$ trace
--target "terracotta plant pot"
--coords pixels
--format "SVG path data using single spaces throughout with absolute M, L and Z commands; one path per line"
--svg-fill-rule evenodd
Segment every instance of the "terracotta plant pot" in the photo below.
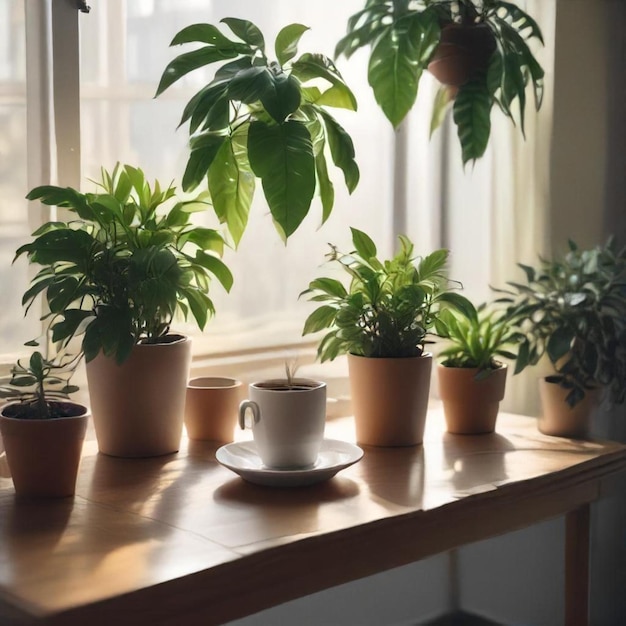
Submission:
M 490 28 L 484 24 L 448 24 L 442 28 L 440 42 L 435 49 L 428 66 L 428 70 L 443 84 L 458 87 L 464 85 L 476 74 L 487 70 L 490 58 L 496 47 L 494 35 Z
M 21 497 L 39 498 L 65 497 L 74 495 L 77 475 L 89 415 L 87 407 L 73 403 L 66 403 L 76 410 L 74 416 L 49 419 L 22 419 L 6 416 L 16 404 L 5 405 L 0 415 L 0 429 L 4 443 L 8 465 L 12 476 L 16 494 Z
M 401 358 L 369 358 L 352 355 L 348 355 L 349 372 L 352 404 L 355 421 L 357 442 L 364 445 L 387 446 L 406 446 L 422 444 L 429 397 L 429 390 L 433 355 L 425 354 L 419 357 Z
M 505 391 L 507 368 L 506 364 L 494 371 L 487 377 L 480 380 L 474 379 L 478 369 L 472 368 L 457 368 L 438 365 L 439 394 L 442 401 L 448 432 L 455 434 L 482 434 L 494 432 L 500 402 L 504 396 Z
M 601 389 L 597 389 L 586 391 L 584 398 L 572 408 L 566 401 L 569 390 L 562 387 L 557 383 L 549 382 L 544 378 L 539 381 L 540 394 L 542 409 L 542 413 L 538 422 L 538 429 L 544 434 L 561 437 L 580 439 L 585 439 L 589 435 L 591 415 L 595 407 L 599 405 L 602 393 Z
M 185 425 L 189 439 L 196 440 L 208 440 L 224 442 L 232 442 L 237 421 L 239 403 L 243 399 L 242 382 L 231 378 L 213 377 L 202 377 L 190 380 L 187 385 L 184 419 Z
M 86 365 L 92 413 L 100 452 L 113 456 L 126 457 L 152 457 L 177 452 L 180 446 L 182 432 L 187 380 L 191 357 L 191 341 L 188 337 L 174 336 L 169 343 L 135 345 L 130 357 L 120 366 L 114 360 L 101 354 Z

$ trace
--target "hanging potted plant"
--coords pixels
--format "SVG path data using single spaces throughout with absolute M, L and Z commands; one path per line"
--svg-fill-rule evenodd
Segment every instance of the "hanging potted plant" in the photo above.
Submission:
M 333 245 L 329 260 L 344 269 L 351 279 L 347 288 L 337 279 L 326 277 L 315 279 L 304 292 L 312 301 L 323 302 L 306 320 L 303 334 L 329 330 L 319 344 L 318 355 L 321 361 L 331 360 L 341 354 L 347 354 L 357 437 L 358 443 L 386 446 L 418 445 L 422 442 L 429 394 L 432 356 L 424 350 L 430 333 L 445 332 L 445 323 L 440 314 L 447 308 L 459 310 L 470 317 L 476 314 L 473 306 L 466 298 L 452 290 L 454 284 L 446 275 L 447 250 L 438 250 L 420 259 L 415 259 L 413 245 L 405 236 L 400 236 L 401 249 L 391 260 L 379 261 L 375 243 L 362 231 L 352 228 L 352 238 L 355 250 L 347 254 L 340 253 Z
M 342 54 L 348 57 L 361 47 L 371 46 L 368 73 L 368 79 L 377 102 L 393 125 L 397 127 L 415 103 L 419 82 L 424 71 L 429 70 L 442 84 L 435 98 L 431 128 L 431 132 L 440 124 L 451 105 L 462 151 L 463 164 L 475 160 L 483 155 L 489 140 L 491 125 L 490 116 L 494 104 L 514 122 L 514 101 L 518 104 L 518 120 L 523 133 L 527 85 L 532 86 L 536 110 L 540 108 L 543 95 L 544 72 L 527 44 L 534 39 L 543 43 L 541 30 L 533 18 L 513 3 L 500 0 L 368 0 L 364 8 L 349 19 L 347 33 L 336 45 L 336 56 Z
M 537 268 L 519 264 L 526 277 L 525 283 L 509 283 L 500 300 L 509 305 L 509 315 L 515 322 L 522 336 L 516 362 L 515 374 L 538 363 L 544 356 L 553 372 L 540 381 L 542 408 L 539 429 L 546 434 L 582 438 L 588 435 L 592 410 L 605 395 L 612 403 L 621 404 L 626 398 L 626 248 L 620 249 L 610 239 L 605 245 L 583 250 L 570 240 L 570 249 L 564 256 L 550 260 L 542 258 Z
M 18 361 L 11 371 L 11 378 L 6 384 L 0 385 L 0 397 L 7 402 L 0 412 L 0 431 L 6 452 L 7 461 L 17 495 L 27 497 L 64 497 L 74 495 L 77 473 L 89 414 L 87 407 L 72 401 L 70 395 L 78 390 L 77 386 L 69 384 L 79 358 L 60 355 L 54 360 L 47 359 L 38 351 L 34 351 L 27 362 Z
M 82 193 L 74 189 L 46 186 L 35 188 L 26 197 L 64 208 L 76 217 L 69 222 L 49 222 L 35 232 L 33 240 L 17 249 L 16 258 L 25 255 L 31 263 L 42 266 L 22 300 L 29 307 L 39 294 L 45 294 L 53 340 L 66 346 L 74 336 L 80 336 L 86 364 L 91 406 L 100 451 L 115 456 L 154 456 L 177 451 L 181 437 L 187 379 L 191 356 L 191 339 L 170 329 L 177 312 L 185 316 L 190 311 L 201 330 L 215 309 L 207 293 L 212 276 L 229 291 L 233 275 L 220 259 L 224 242 L 218 231 L 191 224 L 190 213 L 207 208 L 202 195 L 187 201 L 175 201 L 175 187 L 162 188 L 157 181 L 151 186 L 140 169 L 117 165 L 111 173 L 104 170 L 97 193 Z
M 518 340 L 519 336 L 504 312 L 487 309 L 484 304 L 477 308 L 478 315 L 469 317 L 447 311 L 440 313 L 446 325 L 442 335 L 449 344 L 438 353 L 441 361 L 438 369 L 439 394 L 442 401 L 448 432 L 456 434 L 479 434 L 494 432 L 500 403 L 505 393 L 507 365 L 498 358 L 515 359 L 517 355 L 509 350 Z
M 229 30 L 225 33 L 213 24 L 194 24 L 183 29 L 172 39 L 171 46 L 198 42 L 202 46 L 173 58 L 164 71 L 155 95 L 160 95 L 174 83 L 193 70 L 221 62 L 212 80 L 193 96 L 184 109 L 180 124 L 189 123 L 190 152 L 182 182 L 185 191 L 194 189 L 206 179 L 214 210 L 221 222 L 226 224 L 237 245 L 245 230 L 257 178 L 261 180 L 264 194 L 278 232 L 285 240 L 295 231 L 308 213 L 315 191 L 319 190 L 322 206 L 322 223 L 331 213 L 334 202 L 334 188 L 328 173 L 327 152 L 335 165 L 342 170 L 346 186 L 351 194 L 358 182 L 359 174 L 352 139 L 325 107 L 338 107 L 356 111 L 357 101 L 332 61 L 322 54 L 303 53 L 296 59 L 299 40 L 309 27 L 291 23 L 279 32 L 274 45 L 275 59 L 269 58 L 262 32 L 252 22 L 231 17 L 220 20 Z

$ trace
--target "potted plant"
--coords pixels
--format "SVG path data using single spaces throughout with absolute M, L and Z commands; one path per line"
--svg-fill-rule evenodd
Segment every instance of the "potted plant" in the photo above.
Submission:
M 64 497 L 74 495 L 77 474 L 88 417 L 88 408 L 70 400 L 70 395 L 79 388 L 69 383 L 78 361 L 77 357 L 60 356 L 52 360 L 47 359 L 38 351 L 34 351 L 27 362 L 18 361 L 11 371 L 11 377 L 7 384 L 0 385 L 0 398 L 8 401 L 0 412 L 0 430 L 6 451 L 7 461 L 17 495 L 28 497 Z
M 220 20 L 230 31 L 227 35 L 213 24 L 194 24 L 183 29 L 172 40 L 171 45 L 199 43 L 204 45 L 174 58 L 165 69 L 156 92 L 157 96 L 192 70 L 221 62 L 212 80 L 193 96 L 184 109 L 180 124 L 189 123 L 190 153 L 183 179 L 183 190 L 193 190 L 206 178 L 214 209 L 221 222 L 226 224 L 236 244 L 245 230 L 255 187 L 255 179 L 260 178 L 267 203 L 279 234 L 286 239 L 296 230 L 308 212 L 317 186 L 322 202 L 322 223 L 330 216 L 334 202 L 334 189 L 327 169 L 326 146 L 335 165 L 342 170 L 348 190 L 352 192 L 358 183 L 359 175 L 352 139 L 324 107 L 328 106 L 357 110 L 356 100 L 332 61 L 324 55 L 305 53 L 295 59 L 300 38 L 308 28 L 300 24 L 290 24 L 279 32 L 274 45 L 275 60 L 268 58 L 263 34 L 252 22 L 231 17 Z
M 505 394 L 507 367 L 499 358 L 515 359 L 516 355 L 508 349 L 518 341 L 518 334 L 503 311 L 489 310 L 484 304 L 477 308 L 478 316 L 465 316 L 447 311 L 441 312 L 447 329 L 442 334 L 449 344 L 438 353 L 441 361 L 438 367 L 439 394 L 442 401 L 448 432 L 458 434 L 475 434 L 490 433 L 494 431 L 500 402 Z
M 400 235 L 400 250 L 391 260 L 379 261 L 375 243 L 362 231 L 352 228 L 352 239 L 355 250 L 345 255 L 333 246 L 329 258 L 340 266 L 352 278 L 347 289 L 338 279 L 327 277 L 315 279 L 303 293 L 322 305 L 312 312 L 305 323 L 303 334 L 328 329 L 319 345 L 318 354 L 321 361 L 331 360 L 340 354 L 347 354 L 357 441 L 364 444 L 393 446 L 421 444 L 423 436 L 430 384 L 432 356 L 424 350 L 429 333 L 445 333 L 445 323 L 441 316 L 443 310 L 450 308 L 462 311 L 468 316 L 475 315 L 474 307 L 465 297 L 452 290 L 455 285 L 446 275 L 447 250 L 438 250 L 420 259 L 414 257 L 414 247 L 408 238 Z
M 604 392 L 613 403 L 622 404 L 626 396 L 626 248 L 620 249 L 610 239 L 606 244 L 583 250 L 570 240 L 568 253 L 553 259 L 541 259 L 537 268 L 519 264 L 527 280 L 523 283 L 510 283 L 501 300 L 509 305 L 509 314 L 515 321 L 521 334 L 515 374 L 546 357 L 552 372 L 540 381 L 543 412 L 539 424 L 540 430 L 547 434 L 575 437 L 587 436 L 591 411 Z
M 489 141 L 491 108 L 496 104 L 514 123 L 513 104 L 517 99 L 520 128 L 524 132 L 524 115 L 526 104 L 526 87 L 531 83 L 537 110 L 542 104 L 544 72 L 529 48 L 528 41 L 534 39 L 543 43 L 542 34 L 534 19 L 513 3 L 500 0 L 368 0 L 364 8 L 348 20 L 347 34 L 337 43 L 336 56 L 343 54 L 348 57 L 360 47 L 371 46 L 368 75 L 376 100 L 388 119 L 397 127 L 415 103 L 421 74 L 428 69 L 442 84 L 435 99 L 431 131 L 443 120 L 446 111 L 453 102 L 453 118 L 458 130 L 464 164 L 482 156 Z
M 16 258 L 25 255 L 31 263 L 42 266 L 22 300 L 29 308 L 38 294 L 45 294 L 53 341 L 66 345 L 74 336 L 80 336 L 86 364 L 91 405 L 100 451 L 114 456 L 153 456 L 177 451 L 180 441 L 191 348 L 190 338 L 170 331 L 176 312 L 191 314 L 201 329 L 215 308 L 207 293 L 211 276 L 216 278 L 229 291 L 233 276 L 220 258 L 224 241 L 217 231 L 191 224 L 191 213 L 207 207 L 202 195 L 186 201 L 175 201 L 175 187 L 162 188 L 157 180 L 152 187 L 141 170 L 128 165 L 115 167 L 111 173 L 103 170 L 97 193 L 83 193 L 71 188 L 48 186 L 34 188 L 26 197 L 66 209 L 76 218 L 66 222 L 48 222 L 34 233 L 33 240 L 17 249 Z

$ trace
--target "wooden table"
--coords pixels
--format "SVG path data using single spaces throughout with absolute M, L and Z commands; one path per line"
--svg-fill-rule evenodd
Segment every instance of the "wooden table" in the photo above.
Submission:
M 95 441 L 87 441 L 75 498 L 48 502 L 16 502 L 9 478 L 0 478 L 0 623 L 67 625 L 206 625 L 221 623 L 329 587 L 409 563 L 470 542 L 506 532 L 556 516 L 566 514 L 566 617 L 568 625 L 587 622 L 589 519 L 589 504 L 603 495 L 616 474 L 626 469 L 626 446 L 608 442 L 577 442 L 540 435 L 534 419 L 504 414 L 499 417 L 498 434 L 472 437 L 444 434 L 442 413 L 436 408 L 430 412 L 424 447 L 397 449 L 366 448 L 363 459 L 328 482 L 310 487 L 286 490 L 250 485 L 214 461 L 215 444 L 185 441 L 179 454 L 159 458 L 138 460 L 117 459 L 98 454 Z M 354 441 L 351 419 L 338 419 L 328 423 L 327 437 Z

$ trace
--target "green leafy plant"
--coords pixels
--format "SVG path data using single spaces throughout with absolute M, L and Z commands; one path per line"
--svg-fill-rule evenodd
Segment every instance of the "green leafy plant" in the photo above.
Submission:
M 201 67 L 222 62 L 213 79 L 191 98 L 184 110 L 180 124 L 189 123 L 190 153 L 183 179 L 183 190 L 195 189 L 206 177 L 214 209 L 221 222 L 226 224 L 235 242 L 239 242 L 246 227 L 255 187 L 255 178 L 259 178 L 276 227 L 282 237 L 287 238 L 295 231 L 308 213 L 317 186 L 322 202 L 322 223 L 331 213 L 334 202 L 334 188 L 327 171 L 326 146 L 335 165 L 342 170 L 348 190 L 352 192 L 358 183 L 359 173 L 351 138 L 336 120 L 325 110 L 325 106 L 357 110 L 356 100 L 332 61 L 322 54 L 305 53 L 295 59 L 300 38 L 309 27 L 291 23 L 279 32 L 274 45 L 275 61 L 267 57 L 263 33 L 251 22 L 231 17 L 220 20 L 233 32 L 227 36 L 216 26 L 209 24 L 194 24 L 183 29 L 172 40 L 171 45 L 194 43 L 204 44 L 199 48 L 178 56 L 165 68 L 156 93 L 157 97 L 187 73 Z
M 82 335 L 82 347 L 86 360 L 90 361 L 101 351 L 121 363 L 128 357 L 135 344 L 167 342 L 170 326 L 178 310 L 185 318 L 190 310 L 201 330 L 215 309 L 207 293 L 211 277 L 216 277 L 227 291 L 232 285 L 232 274 L 220 258 L 225 242 L 216 230 L 193 225 L 190 220 L 193 212 L 205 209 L 207 205 L 202 195 L 187 201 L 175 201 L 175 187 L 162 188 L 157 180 L 152 187 L 139 168 L 117 165 L 111 173 L 103 169 L 98 193 L 83 193 L 71 188 L 44 186 L 33 189 L 26 198 L 62 207 L 76 216 L 75 220 L 47 222 L 33 234 L 34 239 L 17 250 L 16 258 L 25 255 L 31 263 L 42 265 L 22 299 L 28 310 L 39 294 L 44 294 L 49 310 L 43 319 L 49 319 L 53 341 L 66 345 L 75 335 Z
M 442 249 L 420 259 L 414 258 L 414 247 L 407 237 L 399 236 L 400 250 L 391 260 L 381 261 L 377 258 L 377 249 L 370 236 L 352 227 L 352 239 L 355 250 L 348 254 L 341 253 L 333 245 L 328 258 L 346 271 L 352 280 L 347 288 L 337 279 L 326 277 L 314 279 L 301 295 L 308 295 L 310 300 L 324 303 L 310 314 L 305 323 L 303 335 L 329 329 L 319 344 L 318 355 L 321 361 L 332 360 L 338 355 L 348 353 L 368 357 L 406 357 L 421 356 L 429 333 L 445 334 L 448 330 L 440 313 L 449 308 L 461 311 L 470 318 L 477 313 L 469 300 L 452 290 L 455 284 L 447 278 L 446 269 L 448 251 Z
M 514 102 L 517 101 L 519 123 L 523 133 L 527 86 L 531 83 L 537 110 L 542 105 L 544 72 L 529 48 L 528 41 L 534 38 L 543 43 L 542 33 L 535 20 L 513 3 L 500 0 L 366 0 L 365 7 L 348 20 L 347 34 L 337 43 L 336 55 L 344 54 L 347 58 L 360 47 L 371 46 L 368 73 L 368 78 L 378 104 L 396 128 L 415 103 L 421 74 L 429 67 L 437 75 L 437 62 L 456 55 L 462 69 L 455 71 L 455 77 L 440 89 L 435 101 L 431 131 L 443 120 L 445 112 L 453 101 L 453 115 L 462 149 L 463 163 L 475 160 L 483 155 L 490 136 L 492 107 L 496 105 L 514 122 Z
M 0 385 L 0 398 L 16 403 L 4 409 L 4 415 L 21 419 L 48 419 L 71 416 L 77 414 L 75 405 L 70 403 L 70 394 L 79 390 L 78 386 L 70 384 L 70 380 L 79 361 L 78 357 L 65 355 L 61 355 L 52 360 L 47 359 L 38 351 L 34 351 L 30 357 L 27 363 L 18 360 L 11 370 L 11 377 L 7 384 Z
M 520 264 L 526 278 L 526 283 L 508 283 L 510 290 L 498 290 L 504 294 L 499 300 L 509 305 L 508 315 L 515 321 L 522 336 L 517 357 L 515 373 L 519 373 L 528 366 L 537 364 L 545 354 L 556 373 L 547 379 L 568 389 L 567 402 L 572 406 L 582 400 L 587 390 L 605 386 L 612 401 L 619 404 L 626 400 L 626 248 L 620 250 L 611 239 L 605 245 L 583 250 L 570 240 L 570 249 L 564 256 L 552 260 L 542 259 L 536 268 Z
M 448 367 L 477 369 L 476 379 L 486 378 L 502 364 L 496 358 L 516 359 L 516 354 L 510 350 L 518 341 L 520 337 L 518 333 L 507 316 L 503 311 L 490 310 L 483 304 L 477 308 L 477 315 L 468 317 L 449 311 L 444 311 L 440 314 L 445 323 L 446 330 L 442 335 L 448 342 L 448 346 L 439 352 L 442 365 Z

